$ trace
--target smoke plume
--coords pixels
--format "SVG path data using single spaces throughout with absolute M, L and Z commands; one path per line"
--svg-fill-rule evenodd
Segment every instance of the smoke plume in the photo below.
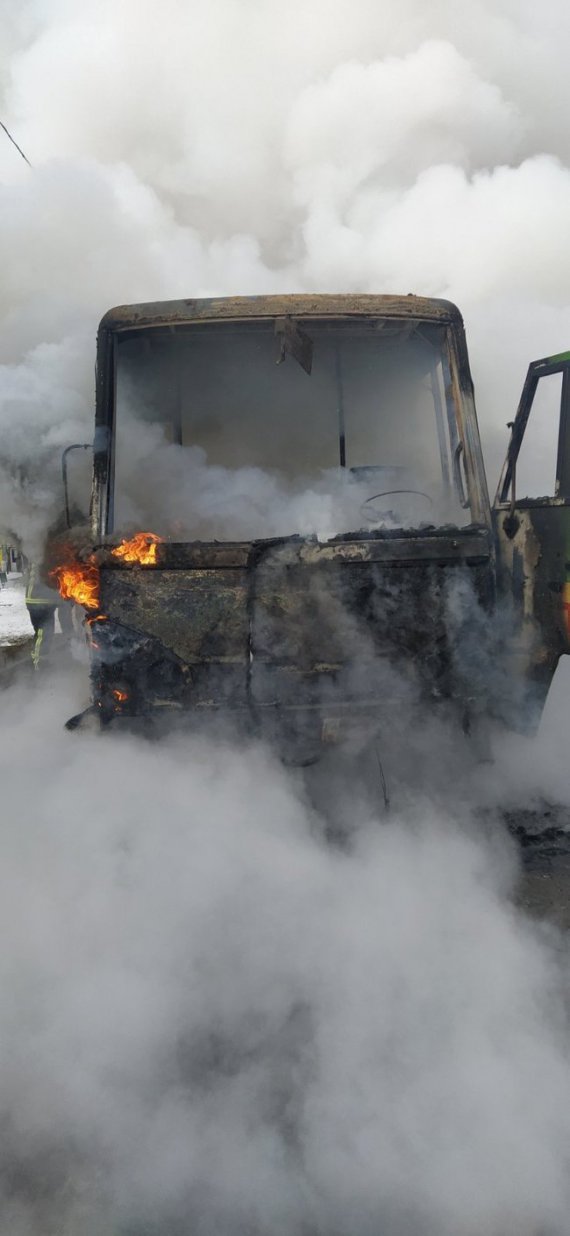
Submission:
M 531 926 L 505 899 L 515 877 L 514 856 L 504 842 L 472 826 L 465 802 L 455 799 L 444 814 L 422 795 L 388 817 L 345 786 L 345 810 L 353 832 L 349 847 L 328 844 L 325 823 L 300 784 L 258 747 L 176 740 L 165 747 L 85 736 L 75 745 L 54 726 L 72 704 L 51 689 L 33 702 L 20 696 L 2 722 L 0 748 L 3 772 L 1 1005 L 3 1155 L 0 1176 L 1 1232 L 36 1235 L 62 1231 L 357 1233 L 564 1233 L 567 1229 L 570 1089 L 561 961 L 546 934 Z M 16 706 L 26 710 L 26 744 L 13 718 Z
M 462 737 L 416 719 L 420 754 L 412 793 L 403 766 L 391 814 L 364 783 L 328 777 L 337 835 L 318 783 L 280 765 L 262 744 L 179 736 L 160 746 L 125 736 L 63 734 L 62 723 L 84 703 L 83 667 L 68 682 L 3 691 L 0 718 L 0 1043 L 0 1236 L 188 1236 L 417 1236 L 567 1236 L 570 1207 L 570 1100 L 566 941 L 554 928 L 531 922 L 516 906 L 518 860 L 496 817 L 497 805 L 568 794 L 564 694 L 553 702 L 539 746 L 505 738 L 486 776 L 461 762 Z M 568 348 L 570 321 L 568 6 L 560 0 L 432 0 L 291 0 L 287 7 L 259 0 L 83 0 L 1 0 L 0 117 L 26 153 L 31 169 L 0 130 L 0 539 L 14 537 L 33 558 L 61 509 L 60 459 L 63 447 L 92 437 L 94 344 L 97 322 L 110 305 L 167 298 L 294 291 L 417 292 L 456 300 L 465 315 L 492 491 L 528 360 Z M 215 523 L 253 487 L 265 513 L 291 501 L 264 473 L 228 478 L 198 466 L 200 513 Z M 294 494 L 303 530 L 335 531 L 329 491 L 307 487 Z M 391 715 L 393 750 L 407 743 L 407 714 Z M 140 438 L 141 463 L 160 444 L 147 425 Z M 124 518 L 139 518 L 136 493 Z
M 529 3 L 438 0 L 428 6 L 407 0 L 395 7 L 367 0 L 289 4 L 287 14 L 259 0 L 214 0 L 207 6 L 166 0 L 159 13 L 146 1 L 71 3 L 29 1 L 18 6 L 3 4 L 2 116 L 34 167 L 30 170 L 7 140 L 0 144 L 2 277 L 0 332 L 2 442 L 0 524 L 21 537 L 29 552 L 37 552 L 46 528 L 62 507 L 58 460 L 64 444 L 91 439 L 94 341 L 97 319 L 112 303 L 216 294 L 311 290 L 417 292 L 456 299 L 466 315 L 492 489 L 528 360 L 567 347 L 570 322 L 568 310 L 570 170 L 563 102 L 568 98 L 564 35 L 570 19 L 562 0 L 549 0 L 539 11 Z

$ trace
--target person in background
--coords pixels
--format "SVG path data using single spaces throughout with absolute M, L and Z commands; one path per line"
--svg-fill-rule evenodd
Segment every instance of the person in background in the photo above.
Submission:
M 32 652 L 32 659 L 35 669 L 39 668 L 41 659 L 49 653 L 55 632 L 55 615 L 61 603 L 61 598 L 57 592 L 44 583 L 37 562 L 27 563 L 26 578 L 26 605 L 34 631 L 34 640 Z

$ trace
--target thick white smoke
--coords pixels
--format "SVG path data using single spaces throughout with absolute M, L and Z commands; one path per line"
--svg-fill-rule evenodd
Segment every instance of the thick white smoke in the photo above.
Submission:
M 294 774 L 286 774 L 263 749 L 193 741 L 157 747 L 127 739 L 64 736 L 59 726 L 79 705 L 51 687 L 44 694 L 4 693 L 0 727 L 1 1081 L 0 1236 L 242 1234 L 396 1236 L 565 1236 L 568 1231 L 570 1102 L 563 941 L 523 920 L 510 901 L 517 866 L 508 845 L 472 820 L 472 803 L 568 790 L 559 723 L 538 751 L 509 741 L 498 770 L 463 781 L 454 745 L 426 733 L 423 763 L 437 765 L 436 783 L 457 786 L 444 812 L 439 788 L 384 814 L 351 784 L 337 807 L 353 840 L 348 848 L 325 844 L 326 824 Z M 182 296 L 307 290 L 423 293 L 456 299 L 466 318 L 492 491 L 527 362 L 570 344 L 568 7 L 560 0 L 430 0 L 292 0 L 285 6 L 266 0 L 83 0 L 1 0 L 0 115 L 33 164 L 31 171 L 0 130 L 0 536 L 12 532 L 33 555 L 61 507 L 60 456 L 64 445 L 91 437 L 96 322 L 111 304 Z
M 41 3 L 3 7 L 2 116 L 34 166 L 31 172 L 7 139 L 0 143 L 2 279 L 0 330 L 3 468 L 0 483 L 0 524 L 17 527 L 32 550 L 61 503 L 57 461 L 62 444 L 91 435 L 93 343 L 97 319 L 113 303 L 179 296 L 312 289 L 418 292 L 456 299 L 466 314 L 492 489 L 528 360 L 568 346 L 570 156 L 564 116 L 568 93 L 564 36 L 570 20 L 563 0 L 551 0 L 538 11 L 532 4 L 404 0 L 397 7 L 377 0 L 293 1 L 286 10 L 262 0 L 213 0 L 207 5 L 167 0 L 159 12 L 147 0 Z
M 72 704 L 49 691 L 34 702 L 18 696 L 27 718 L 25 752 L 20 728 L 6 712 L 0 726 L 4 826 L 0 832 L 2 997 L 0 1011 L 3 1147 L 0 1175 L 0 1232 L 27 1236 L 60 1232 L 237 1233 L 465 1233 L 563 1233 L 567 1232 L 570 1087 L 560 961 L 544 939 L 504 901 L 515 872 L 503 843 L 484 842 L 460 799 L 437 817 L 427 798 L 389 817 L 373 811 L 347 786 L 352 840 L 348 849 L 326 843 L 324 823 L 297 786 L 262 749 L 186 741 L 159 748 L 127 739 L 83 738 L 73 743 L 53 726 Z M 24 792 L 33 774 L 38 790 Z

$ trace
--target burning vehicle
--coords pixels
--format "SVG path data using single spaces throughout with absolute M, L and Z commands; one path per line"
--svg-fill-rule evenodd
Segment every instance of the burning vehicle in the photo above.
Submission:
M 96 406 L 89 546 L 54 568 L 61 593 L 84 606 L 91 650 L 92 709 L 104 724 L 127 718 L 232 718 L 238 730 L 264 734 L 292 762 L 314 762 L 325 747 L 376 733 L 389 719 L 403 685 L 417 699 L 452 712 L 466 731 L 487 718 L 520 728 L 537 725 L 559 657 L 570 649 L 570 353 L 531 363 L 514 421 L 504 469 L 493 505 L 487 489 L 462 317 L 450 302 L 413 296 L 298 295 L 177 301 L 115 308 L 100 323 L 97 350 Z M 558 382 L 557 439 L 546 496 L 528 497 L 519 483 L 521 450 L 538 415 L 539 393 Z M 153 533 L 128 531 L 142 511 Z M 215 502 L 206 478 L 215 475 Z

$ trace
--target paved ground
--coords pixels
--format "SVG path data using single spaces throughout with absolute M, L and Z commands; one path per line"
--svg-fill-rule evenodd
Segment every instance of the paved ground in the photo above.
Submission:
M 519 894 L 519 903 L 533 915 L 546 916 L 566 931 L 570 930 L 570 808 L 555 806 L 546 809 L 543 817 L 520 811 L 507 819 L 507 824 L 520 845 L 523 864 L 523 871 Z
M 33 630 L 26 607 L 24 589 L 20 578 L 11 576 L 6 585 L 0 587 L 0 686 L 7 685 L 12 681 L 13 673 L 19 665 L 28 663 L 31 657 Z
M 32 637 L 32 627 L 26 607 L 24 589 L 19 576 L 10 576 L 6 585 L 0 587 L 0 647 L 24 643 Z

